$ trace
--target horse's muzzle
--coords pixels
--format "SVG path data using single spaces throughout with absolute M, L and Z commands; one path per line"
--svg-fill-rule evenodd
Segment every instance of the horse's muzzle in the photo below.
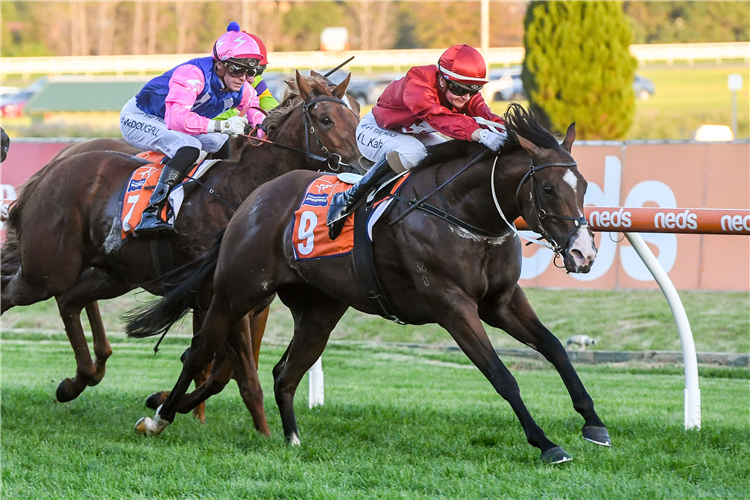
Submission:
M 566 271 L 570 273 L 582 273 L 584 274 L 589 272 L 597 255 L 597 250 L 592 233 L 588 227 L 581 227 L 569 240 L 569 242 L 563 253 L 563 260 Z

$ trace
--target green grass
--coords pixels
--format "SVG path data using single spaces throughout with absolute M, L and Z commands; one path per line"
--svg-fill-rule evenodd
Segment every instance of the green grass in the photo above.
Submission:
M 142 407 L 145 395 L 172 386 L 180 366 L 178 358 L 188 339 L 173 339 L 154 357 L 149 341 L 117 340 L 104 381 L 67 405 L 54 402 L 54 388 L 60 379 L 73 373 L 73 361 L 66 341 L 29 341 L 6 336 L 2 346 L 2 493 L 4 499 L 236 498 L 514 498 L 625 499 L 748 498 L 747 464 L 750 460 L 750 433 L 748 429 L 748 380 L 720 377 L 702 378 L 703 428 L 699 433 L 682 429 L 682 373 L 611 367 L 578 367 L 581 375 L 613 437 L 611 450 L 581 440 L 581 423 L 555 370 L 531 369 L 509 362 L 529 409 L 550 438 L 574 455 L 571 463 L 556 467 L 541 465 L 537 451 L 527 444 L 514 414 L 475 368 L 465 365 L 461 353 L 442 353 L 442 360 L 430 359 L 413 350 L 330 346 L 325 355 L 326 405 L 310 411 L 306 405 L 306 379 L 299 388 L 296 408 L 303 446 L 294 449 L 285 445 L 271 390 L 270 368 L 282 354 L 281 347 L 265 346 L 261 356 L 261 383 L 267 392 L 265 406 L 273 436 L 268 440 L 254 433 L 248 412 L 241 403 L 234 383 L 208 403 L 205 427 L 182 415 L 158 438 L 145 439 L 132 433 L 136 419 L 153 413 Z
M 533 307 L 544 324 L 562 341 L 575 334 L 586 334 L 598 340 L 594 349 L 609 350 L 681 350 L 679 337 L 670 308 L 660 291 L 613 291 L 551 290 L 529 288 L 526 292 Z M 719 292 L 683 292 L 680 295 L 689 319 L 697 350 L 703 352 L 723 352 L 750 353 L 750 294 L 746 292 L 735 293 Z M 331 338 L 339 340 L 426 343 L 444 345 L 456 345 L 448 333 L 437 325 L 399 326 L 375 317 L 350 310 L 334 330 Z M 54 299 L 31 306 L 11 309 L 1 319 L 3 329 L 63 330 Z M 138 293 L 99 303 L 106 328 L 109 332 L 125 331 L 121 315 L 136 305 L 154 298 L 146 293 Z M 271 339 L 290 339 L 294 327 L 288 310 L 277 300 L 273 305 L 265 337 Z M 488 328 L 489 336 L 496 347 L 523 347 L 517 341 L 500 330 Z M 175 332 L 187 334 L 190 321 L 185 321 Z
M 743 75 L 743 89 L 737 92 L 737 102 L 738 138 L 750 138 L 750 99 L 748 89 L 750 85 L 750 70 L 747 64 L 734 64 L 690 66 L 664 66 L 640 68 L 637 73 L 653 80 L 657 91 L 649 100 L 637 100 L 637 112 L 634 125 L 625 139 L 690 139 L 700 124 L 722 124 L 732 127 L 732 93 L 728 88 L 727 78 L 730 74 L 738 73 Z
M 630 140 L 668 140 L 683 140 L 692 139 L 697 128 L 702 124 L 720 124 L 732 127 L 732 93 L 728 88 L 727 79 L 729 74 L 738 73 L 743 75 L 743 89 L 737 93 L 738 130 L 737 139 L 750 138 L 750 66 L 746 63 L 733 62 L 720 65 L 703 64 L 692 66 L 650 66 L 638 69 L 637 73 L 652 80 L 657 92 L 648 100 L 636 100 L 636 113 L 633 126 L 623 139 Z M 508 102 L 492 102 L 491 107 L 494 113 L 501 114 L 505 111 Z

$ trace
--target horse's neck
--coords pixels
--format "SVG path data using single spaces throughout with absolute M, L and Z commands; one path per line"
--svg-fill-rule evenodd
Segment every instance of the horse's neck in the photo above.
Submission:
M 448 210 L 451 214 L 463 219 L 475 226 L 490 232 L 500 232 L 507 227 L 498 211 L 493 197 L 491 177 L 493 172 L 494 156 L 475 164 L 459 175 L 443 189 L 443 197 L 449 205 Z M 498 157 L 494 170 L 494 183 L 495 195 L 505 218 L 510 222 L 522 214 L 516 203 L 516 190 L 525 172 L 529 160 L 526 154 L 512 154 Z M 460 170 L 466 163 L 457 167 L 443 168 L 446 172 L 440 172 L 435 177 L 438 186 Z

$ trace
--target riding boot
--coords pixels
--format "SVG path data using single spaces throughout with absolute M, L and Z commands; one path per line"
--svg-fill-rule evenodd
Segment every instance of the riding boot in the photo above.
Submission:
M 150 199 L 150 205 L 144 210 L 139 223 L 134 230 L 137 235 L 151 235 L 162 232 L 173 231 L 173 225 L 163 220 L 159 216 L 168 199 L 170 190 L 182 181 L 188 169 L 197 158 L 200 153 L 199 149 L 191 147 L 185 147 L 179 149 L 173 158 L 164 166 Z
M 331 240 L 337 239 L 342 230 L 347 216 L 350 215 L 363 200 L 367 192 L 372 188 L 387 174 L 393 171 L 385 155 L 378 162 L 374 164 L 368 172 L 361 178 L 359 182 L 346 191 L 334 194 L 332 198 L 327 217 L 327 223 L 329 227 L 329 236 Z

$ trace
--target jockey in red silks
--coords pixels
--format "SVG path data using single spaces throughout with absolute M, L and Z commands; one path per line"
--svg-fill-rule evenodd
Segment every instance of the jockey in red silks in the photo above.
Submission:
M 257 126 L 265 117 L 257 108 L 259 103 L 256 91 L 248 81 L 252 82 L 263 58 L 257 42 L 248 34 L 240 31 L 239 25 L 233 22 L 214 44 L 212 57 L 192 59 L 149 81 L 138 94 L 122 107 L 120 119 L 120 129 L 125 139 L 134 146 L 163 153 L 170 157 L 163 170 L 139 225 L 135 229 L 136 234 L 151 234 L 173 229 L 170 224 L 160 219 L 159 215 L 168 197 L 169 191 L 182 180 L 190 167 L 198 158 L 202 150 L 223 158 L 229 158 L 229 135 L 243 134 L 247 123 Z M 212 120 L 232 108 L 245 112 L 245 116 L 232 116 L 225 120 Z
M 446 141 L 437 132 L 453 139 L 479 142 L 496 152 L 508 137 L 506 133 L 482 128 L 474 117 L 478 117 L 504 125 L 503 119 L 491 112 L 480 92 L 484 84 L 488 82 L 486 65 L 480 53 L 470 46 L 464 44 L 451 47 L 444 52 L 436 65 L 413 67 L 404 77 L 389 84 L 372 110 L 360 122 L 357 128 L 357 141 L 361 153 L 375 164 L 359 182 L 347 191 L 334 194 L 328 214 L 329 235 L 333 240 L 340 234 L 346 216 L 354 210 L 369 190 L 391 170 L 401 172 L 418 164 L 427 155 L 426 146 Z

